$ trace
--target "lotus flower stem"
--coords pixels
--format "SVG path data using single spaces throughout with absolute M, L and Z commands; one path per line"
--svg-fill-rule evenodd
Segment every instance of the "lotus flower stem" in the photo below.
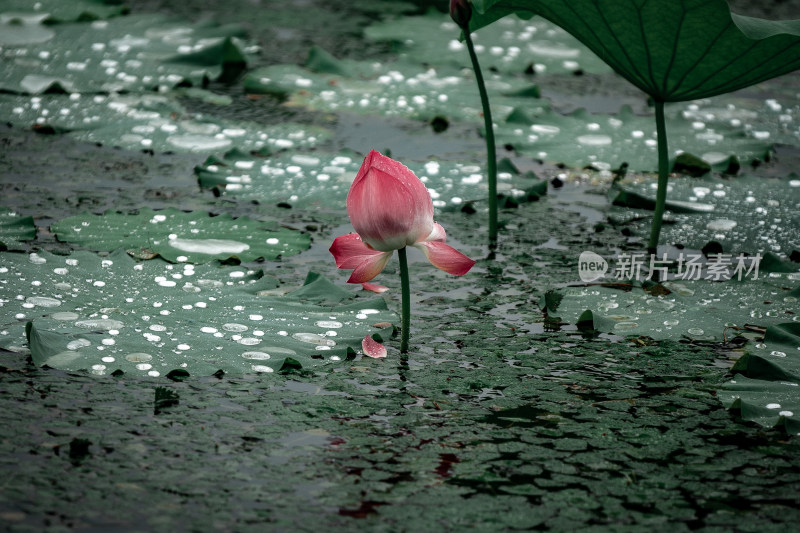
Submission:
M 664 101 L 655 100 L 655 104 L 657 135 L 658 167 L 658 180 L 654 216 L 651 228 L 651 232 L 648 244 L 648 253 L 655 254 L 657 250 L 664 212 L 665 210 L 669 172 L 669 159 L 664 107 Z
M 401 336 L 400 353 L 408 353 L 410 329 L 410 286 L 409 273 L 407 261 L 406 247 L 398 249 L 398 257 L 400 265 L 401 289 Z
M 497 166 L 495 142 L 493 123 L 489 101 L 482 73 L 474 47 L 468 23 L 462 27 L 478 87 L 483 111 L 485 126 L 485 137 L 487 149 L 488 183 L 489 193 L 489 235 L 490 247 L 494 247 L 497 241 L 498 233 L 497 181 Z

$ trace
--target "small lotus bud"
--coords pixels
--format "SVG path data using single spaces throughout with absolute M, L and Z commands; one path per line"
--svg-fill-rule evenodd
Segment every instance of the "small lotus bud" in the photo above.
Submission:
M 462 28 L 468 27 L 472 12 L 471 3 L 467 0 L 451 0 L 450 5 L 450 14 L 452 19 Z

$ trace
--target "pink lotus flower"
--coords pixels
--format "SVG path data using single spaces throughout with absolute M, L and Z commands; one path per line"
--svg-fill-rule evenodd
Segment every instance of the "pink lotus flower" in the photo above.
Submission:
M 370 281 L 381 272 L 395 251 L 412 245 L 423 251 L 428 259 L 435 267 L 457 276 L 465 275 L 476 262 L 445 243 L 446 235 L 444 228 L 433 221 L 433 206 L 431 198 L 424 184 L 403 164 L 372 150 L 365 159 L 350 189 L 347 199 L 347 210 L 352 224 L 357 233 L 337 237 L 330 248 L 338 268 L 353 270 L 348 283 L 364 283 Z

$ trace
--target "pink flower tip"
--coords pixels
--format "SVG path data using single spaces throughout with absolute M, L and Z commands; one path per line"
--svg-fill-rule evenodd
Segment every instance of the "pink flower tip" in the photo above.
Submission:
M 378 284 L 369 282 L 365 282 L 361 284 L 363 289 L 369 291 L 377 293 L 382 293 L 388 291 L 389 289 L 388 287 Z

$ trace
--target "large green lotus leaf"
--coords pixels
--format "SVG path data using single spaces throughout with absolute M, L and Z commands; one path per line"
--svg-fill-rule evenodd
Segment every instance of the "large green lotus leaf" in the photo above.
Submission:
M 546 20 L 539 18 L 529 20 L 507 17 L 496 23 L 492 28 L 476 32 L 472 36 L 482 69 L 521 74 L 532 67 L 536 74 L 555 74 L 579 72 L 602 73 L 610 71 L 608 66 L 574 37 L 559 27 Z M 398 54 L 400 58 L 422 63 L 451 63 L 464 67 L 472 68 L 466 46 L 459 38 L 461 31 L 448 15 L 432 10 L 423 16 L 405 17 L 368 26 L 364 32 L 367 38 L 378 41 L 392 41 L 398 43 Z
M 207 212 L 184 212 L 170 208 L 159 212 L 146 208 L 133 213 L 124 213 L 109 211 L 102 215 L 86 213 L 64 219 L 52 224 L 51 230 L 59 240 L 76 244 L 92 250 L 109 251 L 124 247 L 137 256 L 156 254 L 171 262 L 185 262 L 198 263 L 235 258 L 245 262 L 261 258 L 272 259 L 294 255 L 310 247 L 310 236 L 297 231 L 279 227 L 274 223 L 263 222 L 245 217 L 233 218 L 229 215 L 210 216 Z
M 733 371 L 738 373 L 734 379 L 723 385 L 719 398 L 727 408 L 740 409 L 742 418 L 770 427 L 783 424 L 788 433 L 800 435 L 800 322 L 790 322 L 774 325 L 767 329 L 763 341 L 748 347 L 745 353 L 734 365 Z
M 263 203 L 285 202 L 298 207 L 321 206 L 344 206 L 347 194 L 363 160 L 362 156 L 347 152 L 332 154 L 317 152 L 312 154 L 280 153 L 261 158 L 237 151 L 231 151 L 220 157 L 213 156 L 195 170 L 201 186 L 220 189 L 227 196 L 257 200 Z M 433 161 L 421 162 L 405 160 L 405 164 L 423 181 L 430 192 L 436 208 L 461 206 L 466 201 L 486 200 L 487 187 L 485 171 L 480 165 L 449 161 Z M 509 167 L 498 174 L 498 192 L 520 203 L 528 198 L 530 190 L 542 182 L 528 175 L 522 175 L 514 168 Z
M 668 244 L 678 244 L 693 249 L 701 249 L 710 241 L 718 241 L 728 253 L 773 253 L 789 254 L 795 249 L 800 250 L 800 236 L 796 230 L 800 225 L 800 179 L 773 179 L 761 177 L 744 176 L 730 179 L 709 177 L 697 178 L 670 178 L 668 210 L 673 206 L 669 219 L 673 222 L 663 226 L 661 241 Z M 636 183 L 624 183 L 615 200 L 617 204 L 631 204 L 623 199 L 629 193 L 654 201 L 657 184 L 654 179 L 638 179 Z M 628 207 L 615 207 L 610 210 L 609 217 L 618 222 L 624 222 L 637 233 L 646 234 L 648 221 L 642 219 L 643 210 L 632 210 Z
M 276 65 L 254 70 L 246 76 L 244 83 L 247 93 L 274 94 L 288 97 L 290 104 L 326 111 L 350 111 L 355 113 L 429 120 L 439 116 L 449 119 L 482 121 L 482 110 L 472 72 L 449 65 L 423 66 L 402 61 L 392 63 L 340 61 L 335 69 L 330 67 L 318 71 L 294 65 Z M 548 103 L 537 98 L 538 90 L 531 81 L 512 78 L 487 73 L 486 83 L 493 111 L 498 116 L 506 116 L 516 107 L 524 104 L 541 112 L 548 107 Z
M 267 126 L 245 122 L 234 122 L 211 116 L 190 113 L 172 96 L 163 94 L 89 95 L 67 95 L 22 96 L 0 95 L 0 118 L 18 126 L 32 126 L 39 132 L 65 132 L 79 140 L 100 143 L 130 149 L 147 149 L 157 151 L 206 152 L 237 147 L 244 150 L 279 149 L 298 147 L 309 147 L 330 136 L 330 132 L 322 128 L 288 123 Z
M 18 25 L 31 19 L 40 20 L 45 24 L 52 24 L 68 22 L 90 21 L 109 18 L 123 14 L 127 11 L 127 7 L 121 2 L 114 0 L 38 0 L 34 2 L 27 0 L 4 0 L 0 9 L 0 18 L 4 21 L 11 19 Z M 3 31 L 0 30 L 0 42 L 4 42 Z
M 476 29 L 514 12 L 525 19 L 537 14 L 553 22 L 573 35 L 630 82 L 655 99 L 666 102 L 700 99 L 740 89 L 800 68 L 800 19 L 789 21 L 770 21 L 732 14 L 726 0 L 474 0 L 475 11 L 469 26 Z
M 577 324 L 586 309 L 610 321 L 596 321 L 594 329 L 625 336 L 632 335 L 675 340 L 686 338 L 702 340 L 722 340 L 725 328 L 734 325 L 742 328 L 745 324 L 768 326 L 780 323 L 797 316 L 797 298 L 789 294 L 785 287 L 797 287 L 800 277 L 799 273 L 769 274 L 761 272 L 755 280 L 755 271 L 742 271 L 742 280 L 718 281 L 702 279 L 714 273 L 706 267 L 700 271 L 701 279 L 678 279 L 662 284 L 672 292 L 665 295 L 654 296 L 639 287 L 626 291 L 599 285 L 565 288 L 557 313 L 565 323 Z M 610 277 L 614 276 L 621 265 L 611 265 Z M 605 278 L 597 282 L 623 282 L 627 281 Z M 731 336 L 733 330 L 728 330 L 727 337 Z
M 574 166 L 592 165 L 601 169 L 617 168 L 625 161 L 632 170 L 653 171 L 657 169 L 657 143 L 653 116 L 635 115 L 629 107 L 623 107 L 617 115 L 592 114 L 583 109 L 564 115 L 550 111 L 539 113 L 520 107 L 497 126 L 496 135 L 498 143 L 512 144 L 517 151 L 534 157 Z M 701 121 L 685 118 L 682 112 L 685 106 L 670 108 L 667 127 L 672 145 L 684 151 L 693 153 L 710 163 L 717 163 L 734 155 L 741 161 L 762 160 L 770 149 L 772 140 L 767 141 L 754 137 L 750 129 L 741 123 L 719 122 L 710 127 Z M 799 136 L 792 135 L 796 142 Z
M 35 239 L 36 235 L 36 228 L 33 218 L 29 216 L 25 217 L 19 215 L 15 212 L 0 207 L 0 249 L 19 250 L 24 248 L 20 241 L 29 241 Z
M 193 375 L 210 375 L 220 370 L 231 373 L 279 371 L 288 357 L 301 364 L 303 368 L 344 360 L 348 354 L 359 350 L 364 336 L 373 333 L 390 334 L 391 328 L 380 330 L 371 324 L 395 321 L 396 315 L 388 311 L 383 298 L 341 300 L 323 304 L 277 289 L 277 281 L 257 271 L 217 263 L 176 265 L 160 260 L 137 262 L 121 249 L 103 258 L 88 252 L 77 252 L 65 257 L 42 252 L 35 254 L 0 253 L 0 271 L 4 296 L 0 318 L 0 347 L 24 352 L 25 324 L 31 321 L 30 350 L 34 364 L 69 370 L 84 370 L 101 375 L 121 371 L 134 376 L 163 376 L 174 370 L 184 370 Z
M 5 66 L 0 89 L 11 92 L 38 94 L 50 91 L 91 93 L 151 90 L 189 84 L 200 85 L 209 80 L 231 76 L 243 70 L 246 62 L 244 47 L 235 39 L 243 36 L 243 29 L 233 26 L 201 26 L 170 20 L 158 15 L 136 15 L 84 23 L 61 24 L 45 28 L 51 34 L 49 39 L 26 43 L 6 43 L 0 54 Z M 34 33 L 37 28 L 27 28 Z

